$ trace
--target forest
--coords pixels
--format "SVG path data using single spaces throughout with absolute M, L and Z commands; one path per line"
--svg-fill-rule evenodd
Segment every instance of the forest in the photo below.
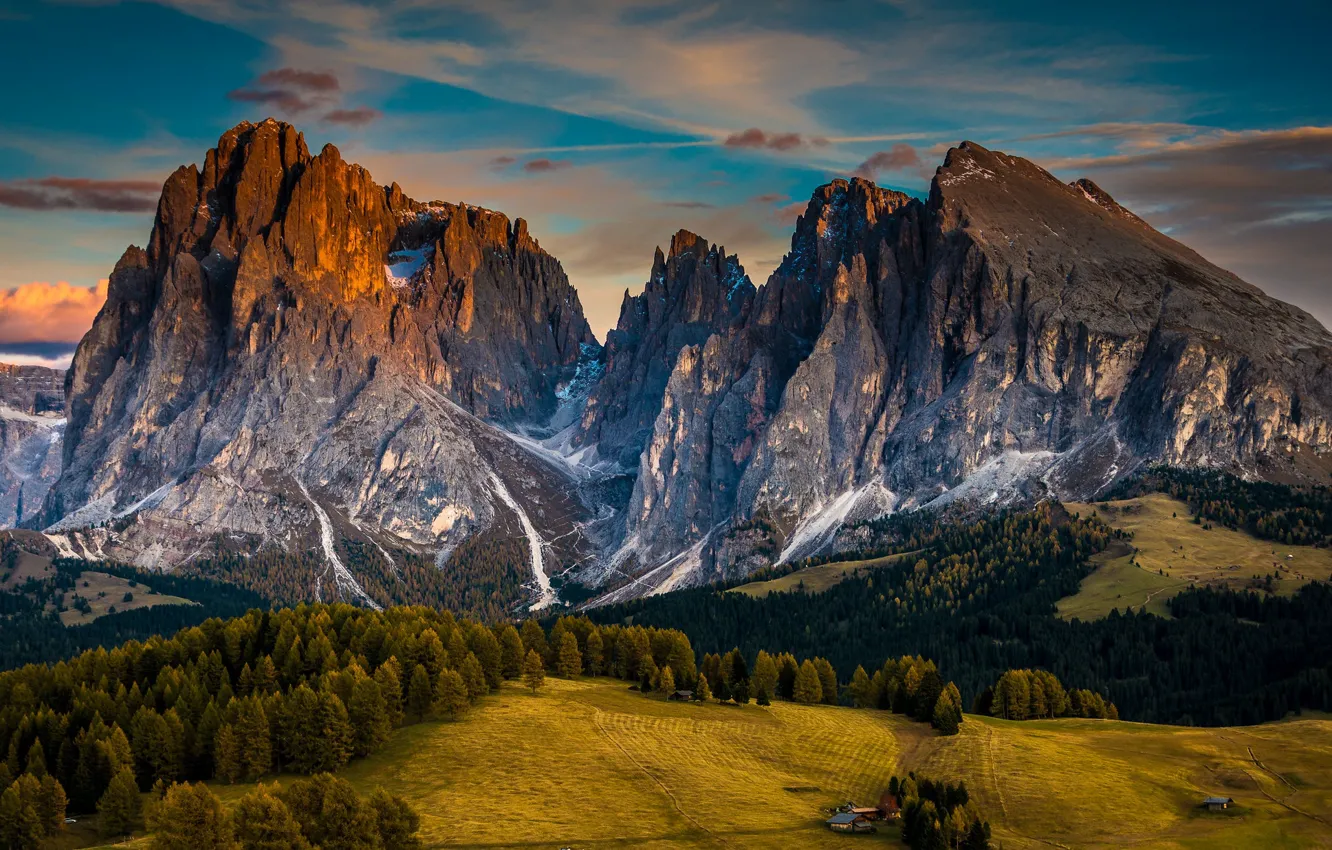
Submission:
M 823 656 L 841 670 L 872 664 L 884 657 L 919 655 L 934 660 L 957 684 L 968 708 L 1008 670 L 1045 669 L 1074 688 L 1103 694 L 1126 720 L 1203 725 L 1247 724 L 1277 719 L 1302 708 L 1332 709 L 1332 587 L 1311 583 L 1291 597 L 1199 589 L 1185 590 L 1171 602 L 1173 620 L 1129 610 L 1092 622 L 1060 620 L 1054 616 L 1055 601 L 1074 592 L 1091 568 L 1088 558 L 1106 545 L 1114 533 L 1094 518 L 1072 519 L 1057 505 L 1043 504 L 1028 512 L 1010 511 L 938 527 L 935 516 L 919 516 L 916 540 L 934 539 L 918 555 L 851 577 L 820 594 L 774 593 L 759 599 L 710 587 L 685 590 L 589 611 L 598 623 L 631 622 L 682 629 L 703 652 L 734 646 L 747 654 L 769 646 L 806 656 Z M 912 514 L 894 519 L 906 531 Z

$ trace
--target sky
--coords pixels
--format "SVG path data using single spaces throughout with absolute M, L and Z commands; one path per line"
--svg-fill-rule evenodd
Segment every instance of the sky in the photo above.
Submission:
M 474 203 L 527 219 L 534 236 L 562 262 L 599 337 L 615 324 L 624 291 L 643 287 L 655 248 L 686 227 L 737 254 L 756 285 L 764 282 L 789 245 L 791 228 L 813 189 L 831 178 L 856 174 L 922 196 L 947 148 L 965 139 L 1032 159 L 1065 179 L 1089 176 L 1126 206 L 1216 263 L 1332 325 L 1332 116 L 1324 41 L 1332 16 L 1327 0 L 1075 3 L 1046 0 L 852 0 L 673 2 L 650 0 L 378 0 L 49 0 L 0 0 L 0 267 L 0 360 L 63 364 L 105 298 L 105 279 L 126 245 L 146 243 L 161 182 L 178 165 L 196 161 L 233 124 L 273 116 L 302 128 L 312 151 L 331 141 L 385 185 L 396 180 L 412 198 Z

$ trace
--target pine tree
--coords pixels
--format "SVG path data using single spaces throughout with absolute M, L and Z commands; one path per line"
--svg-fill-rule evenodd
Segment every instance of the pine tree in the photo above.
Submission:
M 26 766 L 25 772 L 39 779 L 47 775 L 47 769 L 45 755 L 40 738 L 34 740 L 27 753 Z
M 237 782 L 245 773 L 241 753 L 241 744 L 231 724 L 224 724 L 217 732 L 214 745 L 214 755 L 215 775 L 230 784 Z
M 479 661 L 474 654 L 468 653 L 461 666 L 460 673 L 465 684 L 469 701 L 473 703 L 477 702 L 489 692 L 489 686 L 486 679 L 485 674 Z
M 365 756 L 377 751 L 390 738 L 392 726 L 385 701 L 379 686 L 369 677 L 361 675 L 353 685 L 350 700 L 347 706 L 348 717 L 353 733 L 353 753 L 358 756 Z
M 466 711 L 470 704 L 466 685 L 461 674 L 451 669 L 445 669 L 440 672 L 435 691 L 436 695 L 432 708 L 434 716 L 456 721 Z
M 588 635 L 586 643 L 586 656 L 585 660 L 588 672 L 593 676 L 600 676 L 604 669 L 604 642 L 599 629 L 595 628 Z
M 706 702 L 712 699 L 712 693 L 706 675 L 700 675 L 695 688 L 694 697 L 697 701 Z
M 400 669 L 396 657 L 391 657 L 375 671 L 374 679 L 379 686 L 385 701 L 388 715 L 393 728 L 401 725 L 403 718 L 403 706 Z
M 106 838 L 130 834 L 138 823 L 141 813 L 141 799 L 139 790 L 131 770 L 127 766 L 114 775 L 97 805 L 99 816 L 99 830 L 101 835 Z
M 875 701 L 872 691 L 871 681 L 863 666 L 858 665 L 854 671 L 851 683 L 849 688 L 853 703 L 857 708 L 868 708 L 875 707 Z
M 803 704 L 815 704 L 821 702 L 823 698 L 822 688 L 817 670 L 812 661 L 806 659 L 799 667 L 793 686 L 793 697 L 796 702 Z
M 513 679 L 521 675 L 525 652 L 522 640 L 517 630 L 510 624 L 505 624 L 498 635 L 501 648 L 502 671 L 505 679 Z
M 269 722 L 259 696 L 253 696 L 239 701 L 239 707 L 234 728 L 240 747 L 242 767 L 242 774 L 246 780 L 252 781 L 268 773 L 272 767 L 272 748 Z
M 232 824 L 220 801 L 207 787 L 201 784 L 177 784 L 167 788 L 164 797 L 150 810 L 147 825 L 152 834 L 149 845 L 152 850 L 234 850 Z
M 763 694 L 767 697 L 772 696 L 776 691 L 779 678 L 779 672 L 775 659 L 765 651 L 760 650 L 756 658 L 750 680 L 756 694 Z
M 662 668 L 660 672 L 658 686 L 660 691 L 668 696 L 676 690 L 676 685 L 673 672 L 669 665 Z
M 524 683 L 535 695 L 544 685 L 545 675 L 544 666 L 541 656 L 535 649 L 529 649 L 526 655 L 523 668 L 523 675 Z
M 238 800 L 232 814 L 236 837 L 242 850 L 308 850 L 311 846 L 302 834 L 299 825 L 285 804 L 267 787 L 261 786 Z
M 68 803 L 68 799 L 62 784 L 49 774 L 41 779 L 38 796 L 37 808 L 39 816 L 43 823 L 47 836 L 53 835 L 63 830 Z
M 559 638 L 558 653 L 558 674 L 564 678 L 575 678 L 582 674 L 582 659 L 578 649 L 576 636 L 565 631 Z
M 418 832 L 421 818 L 405 801 L 380 789 L 372 793 L 369 799 L 369 804 L 374 813 L 378 835 L 381 843 L 385 850 L 418 850 L 422 845 Z
M 417 664 L 413 670 L 407 691 L 406 714 L 418 722 L 425 717 L 433 701 L 433 695 L 428 672 L 424 666 Z
M 33 805 L 22 800 L 16 781 L 10 785 L 0 796 L 0 845 L 10 850 L 37 850 L 45 836 L 39 814 Z
M 521 638 L 526 651 L 535 651 L 544 659 L 548 651 L 545 633 L 537 621 L 533 619 L 528 619 L 523 622 L 520 633 Z
M 813 663 L 820 679 L 822 703 L 835 706 L 838 702 L 838 682 L 834 667 L 825 659 L 820 657 L 814 659 Z

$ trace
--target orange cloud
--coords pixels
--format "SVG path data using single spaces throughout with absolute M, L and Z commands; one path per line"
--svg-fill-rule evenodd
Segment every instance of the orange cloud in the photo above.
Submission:
M 7 290 L 0 290 L 0 343 L 57 342 L 77 342 L 90 327 L 95 316 L 106 299 L 108 280 L 102 279 L 95 288 L 75 286 L 63 281 L 54 283 L 34 282 Z

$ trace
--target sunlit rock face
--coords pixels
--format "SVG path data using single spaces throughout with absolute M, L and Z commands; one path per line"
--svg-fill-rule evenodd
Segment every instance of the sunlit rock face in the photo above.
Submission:
M 597 348 L 576 294 L 557 261 L 538 246 L 523 221 L 467 205 L 413 202 L 395 185 L 383 188 L 331 146 L 311 156 L 301 135 L 288 125 L 270 121 L 231 129 L 207 155 L 202 168 L 183 166 L 167 180 L 147 250 L 129 248 L 111 275 L 107 303 L 77 350 L 70 374 L 63 473 L 47 497 L 38 524 L 60 533 L 97 526 L 93 551 L 166 568 L 221 540 L 249 550 L 270 546 L 302 551 L 332 522 L 335 537 L 441 553 L 499 520 L 520 526 L 501 490 L 522 507 L 557 485 L 494 425 L 550 418 L 587 347 Z

